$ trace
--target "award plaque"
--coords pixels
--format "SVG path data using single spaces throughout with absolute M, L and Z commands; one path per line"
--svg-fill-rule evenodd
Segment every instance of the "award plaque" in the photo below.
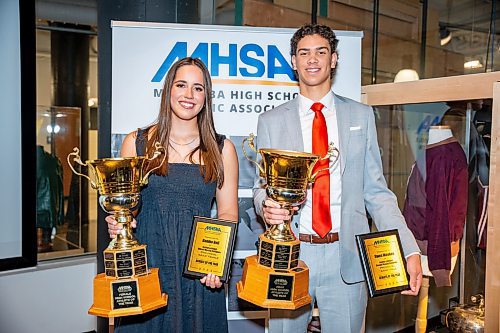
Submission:
M 238 297 L 261 307 L 280 309 L 296 309 L 311 303 L 311 297 L 308 292 L 309 284 L 309 269 L 303 261 L 299 259 L 300 247 L 300 242 L 293 233 L 290 227 L 290 220 L 281 224 L 272 226 L 264 233 L 259 236 L 258 254 L 246 258 L 241 281 L 237 283 Z M 246 154 L 244 145 L 247 141 L 250 148 L 256 152 L 253 133 L 242 142 L 244 156 L 259 168 L 261 177 L 266 180 L 266 191 L 267 197 L 280 204 L 281 208 L 288 209 L 293 215 L 293 207 L 299 206 L 305 201 L 309 184 L 313 183 L 318 174 L 330 168 L 325 168 L 314 171 L 317 161 L 329 159 L 333 157 L 338 158 L 338 150 L 330 143 L 327 155 L 322 157 L 318 155 L 294 151 L 271 149 L 259 149 L 258 153 L 262 156 L 262 166 L 251 159 Z
M 377 232 L 359 235 L 355 235 L 362 263 L 364 273 L 367 283 L 370 297 L 380 296 L 386 294 L 398 292 L 409 289 L 408 277 L 405 266 L 405 261 L 402 254 L 403 253 L 398 231 L 396 230 L 388 230 L 390 231 Z
M 141 314 L 167 305 L 168 296 L 161 292 L 158 268 L 148 268 L 146 245 L 140 244 L 132 233 L 130 223 L 133 219 L 131 211 L 136 210 L 140 200 L 140 189 L 147 184 L 149 174 L 164 163 L 166 154 L 163 154 L 163 161 L 156 167 L 146 172 L 149 163 L 160 156 L 164 149 L 157 142 L 152 158 L 141 156 L 121 158 L 106 158 L 82 162 L 77 148 L 66 158 L 73 173 L 88 179 L 92 188 L 97 189 L 99 193 L 99 203 L 102 209 L 108 213 L 113 214 L 116 221 L 122 225 L 122 229 L 116 237 L 104 251 L 104 263 L 105 271 L 94 278 L 94 302 L 88 313 L 93 315 L 105 317 L 114 317 Z M 89 168 L 90 177 L 75 170 L 71 162 L 71 158 L 78 164 Z
M 229 221 L 198 216 L 194 216 L 189 245 L 184 267 L 184 275 L 195 278 L 203 278 L 207 273 L 212 273 L 220 277 L 220 282 L 227 283 L 229 279 L 230 268 L 238 224 L 234 221 Z

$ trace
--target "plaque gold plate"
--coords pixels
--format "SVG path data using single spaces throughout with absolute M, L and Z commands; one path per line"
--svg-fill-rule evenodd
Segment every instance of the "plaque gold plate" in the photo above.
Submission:
M 148 176 L 164 163 L 166 155 L 164 153 L 162 163 L 146 172 L 149 163 L 160 156 L 164 150 L 157 142 L 152 158 L 142 156 L 119 158 L 106 158 L 94 160 L 81 161 L 78 148 L 67 156 L 67 162 L 74 173 L 88 179 L 93 189 L 97 189 L 99 193 L 99 203 L 102 209 L 108 213 L 113 214 L 116 221 L 121 224 L 122 228 L 104 251 L 104 273 L 97 275 L 94 280 L 94 305 L 89 309 L 89 314 L 105 317 L 125 316 L 139 314 L 167 305 L 167 296 L 161 292 L 158 274 L 158 269 L 149 269 L 147 262 L 146 245 L 140 245 L 133 233 L 130 224 L 133 220 L 132 211 L 138 208 L 140 200 L 140 188 L 148 183 Z M 72 161 L 81 166 L 88 167 L 90 177 L 75 170 Z
M 367 283 L 370 297 L 378 296 L 398 292 L 409 289 L 408 275 L 406 271 L 404 259 L 399 234 L 397 230 L 390 230 L 388 231 L 376 232 L 360 235 L 356 235 L 357 244 L 361 259 L 364 273 Z
M 191 234 L 186 257 L 183 274 L 190 277 L 197 278 L 201 278 L 207 274 L 212 273 L 220 277 L 220 281 L 224 283 L 228 282 L 230 273 L 231 262 L 237 231 L 237 222 L 198 216 L 194 216 Z

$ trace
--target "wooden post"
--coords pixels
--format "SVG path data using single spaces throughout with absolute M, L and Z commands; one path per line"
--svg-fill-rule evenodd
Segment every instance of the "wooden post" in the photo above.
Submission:
M 491 137 L 490 162 L 489 196 L 488 205 L 487 245 L 486 264 L 485 299 L 485 332 L 499 332 L 500 326 L 499 320 L 500 314 L 500 308 L 499 304 L 500 294 L 500 265 L 497 265 L 500 261 L 500 173 L 500 82 L 494 82 L 493 87 L 492 124 Z
M 427 323 L 428 303 L 429 281 L 429 277 L 424 276 L 422 280 L 421 288 L 419 293 L 418 306 L 417 315 L 415 325 L 415 333 L 425 333 L 426 331 Z

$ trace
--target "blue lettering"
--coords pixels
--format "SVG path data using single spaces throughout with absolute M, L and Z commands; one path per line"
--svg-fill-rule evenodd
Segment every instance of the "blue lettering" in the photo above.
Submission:
M 294 73 L 289 63 L 275 45 L 269 45 L 267 48 L 267 59 L 263 48 L 259 45 L 253 43 L 242 45 L 239 50 L 237 44 L 228 44 L 228 55 L 220 55 L 220 43 L 199 43 L 189 56 L 200 59 L 209 67 L 212 77 L 216 77 L 220 76 L 220 65 L 228 65 L 228 76 L 235 77 L 239 75 L 246 77 L 264 77 L 267 68 L 267 77 L 273 79 L 278 75 L 284 75 L 288 76 L 290 80 L 295 81 Z M 151 82 L 161 82 L 174 62 L 181 58 L 188 56 L 188 42 L 176 42 L 153 77 Z M 238 67 L 238 59 L 243 66 Z
M 290 65 L 286 60 L 278 49 L 275 45 L 268 45 L 268 78 L 274 78 L 276 74 L 284 74 L 289 76 L 290 80 L 295 81 L 294 73 Z M 279 65 L 281 66 L 277 66 L 276 61 Z
M 247 68 L 240 68 L 240 74 L 247 77 L 263 77 L 265 70 L 265 66 L 260 60 L 253 58 L 248 55 L 249 52 L 254 52 L 258 56 L 264 56 L 264 51 L 259 45 L 255 44 L 246 44 L 241 48 L 240 53 L 240 58 L 243 63 L 252 67 L 256 68 L 257 71 L 254 73 L 249 72 Z
M 431 115 L 427 115 L 422 121 L 419 126 L 416 132 L 418 136 L 422 131 L 426 131 L 427 130 L 432 126 L 436 125 L 440 123 L 440 118 L 439 116 L 435 116 L 431 121 Z
M 187 56 L 187 42 L 177 42 L 172 49 L 152 79 L 152 82 L 160 82 L 165 76 L 167 72 L 173 63 L 179 59 Z
M 210 71 L 212 76 L 219 76 L 219 67 L 221 64 L 225 64 L 229 65 L 229 76 L 237 76 L 237 44 L 229 44 L 229 56 L 223 56 L 219 54 L 219 44 L 215 43 L 211 45 L 211 64 Z
M 208 68 L 208 43 L 200 43 L 193 52 L 191 56 L 193 58 L 199 58 Z

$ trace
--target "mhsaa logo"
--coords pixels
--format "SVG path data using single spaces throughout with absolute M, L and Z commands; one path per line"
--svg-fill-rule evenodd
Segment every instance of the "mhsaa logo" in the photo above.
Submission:
M 227 66 L 229 77 L 262 78 L 274 79 L 279 75 L 285 76 L 291 81 L 295 81 L 294 73 L 290 64 L 281 52 L 276 45 L 268 45 L 264 47 L 260 45 L 251 43 L 242 45 L 236 44 L 228 44 L 228 50 L 222 54 L 219 43 L 212 43 L 202 42 L 198 43 L 192 52 L 188 55 L 188 42 L 178 40 L 172 48 L 155 74 L 151 81 L 154 82 L 161 82 L 174 62 L 181 58 L 188 56 L 201 59 L 209 70 L 212 77 L 218 77 L 222 66 Z

